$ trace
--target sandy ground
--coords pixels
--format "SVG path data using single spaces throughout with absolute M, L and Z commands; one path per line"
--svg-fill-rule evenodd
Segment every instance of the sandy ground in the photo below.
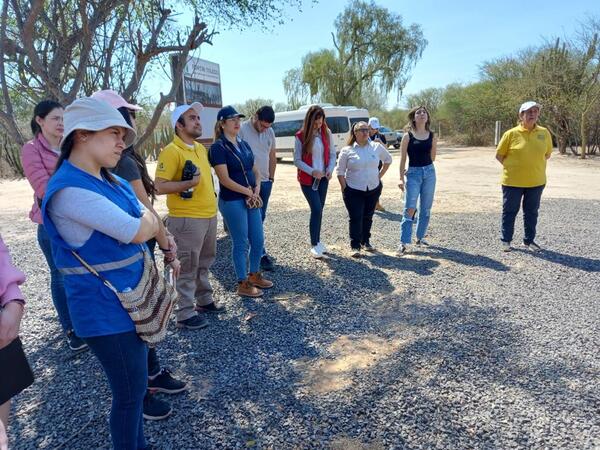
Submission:
M 441 144 L 436 163 L 438 180 L 436 198 L 433 211 L 462 212 L 482 212 L 498 210 L 501 200 L 499 184 L 500 176 L 500 165 L 494 158 L 494 148 L 469 147 L 453 148 Z M 600 158 L 581 161 L 570 156 L 562 156 L 555 153 L 548 163 L 548 181 L 543 198 L 571 198 L 585 200 L 600 200 Z M 307 206 L 296 181 L 296 170 L 289 158 L 285 158 L 277 167 L 276 180 L 269 207 L 277 210 L 305 209 Z M 13 181 L 0 181 L 0 211 L 13 213 L 18 212 L 25 214 L 29 211 L 32 201 L 32 191 L 26 179 Z M 385 187 L 382 197 L 382 203 L 400 194 L 396 186 L 399 180 L 398 169 L 400 158 L 397 150 L 393 150 L 394 162 L 383 180 Z M 335 204 L 341 201 L 339 184 L 334 182 L 328 196 L 328 204 Z M 160 197 L 157 202 L 158 211 L 166 212 L 164 197 Z M 10 233 L 10 226 L 0 218 L 0 230 Z M 153 175 L 155 165 L 150 162 L 149 171 Z

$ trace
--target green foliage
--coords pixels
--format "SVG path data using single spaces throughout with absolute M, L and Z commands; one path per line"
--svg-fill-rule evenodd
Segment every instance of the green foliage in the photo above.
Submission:
M 423 36 L 420 26 L 415 24 L 404 27 L 401 16 L 375 4 L 373 1 L 351 0 L 343 12 L 339 14 L 335 22 L 335 31 L 332 35 L 334 48 L 321 50 L 309 53 L 302 58 L 301 67 L 288 71 L 283 81 L 289 105 L 294 107 L 311 102 L 327 102 L 340 105 L 350 105 L 363 106 L 372 109 L 381 108 L 389 92 L 395 91 L 400 95 L 408 79 L 411 70 L 420 58 L 427 43 Z
M 241 104 L 233 104 L 234 108 L 240 113 L 244 114 L 248 118 L 253 116 L 259 108 L 266 105 L 273 106 L 273 101 L 269 99 L 256 98 L 254 99 L 249 99 L 245 102 Z

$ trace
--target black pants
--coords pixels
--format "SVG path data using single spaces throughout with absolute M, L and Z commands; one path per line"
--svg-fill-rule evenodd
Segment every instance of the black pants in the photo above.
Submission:
M 362 191 L 354 189 L 347 185 L 343 192 L 343 197 L 349 216 L 349 232 L 352 249 L 359 249 L 361 245 L 368 244 L 371 234 L 370 232 L 372 224 L 374 212 L 382 190 L 381 182 L 378 187 L 373 190 Z
M 515 220 L 522 204 L 524 224 L 524 236 L 523 243 L 528 244 L 534 241 L 536 234 L 536 228 L 541 197 L 545 185 L 527 188 L 506 186 L 502 185 L 503 194 L 502 231 L 502 236 L 501 240 L 505 242 L 511 242 L 513 238 Z

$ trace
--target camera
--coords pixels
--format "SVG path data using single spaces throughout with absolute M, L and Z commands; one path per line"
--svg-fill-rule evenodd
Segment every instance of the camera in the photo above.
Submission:
M 186 160 L 183 167 L 181 181 L 187 181 L 193 179 L 197 171 L 197 167 L 190 160 Z M 194 188 L 192 187 L 184 191 L 180 192 L 180 197 L 186 199 L 192 199 Z

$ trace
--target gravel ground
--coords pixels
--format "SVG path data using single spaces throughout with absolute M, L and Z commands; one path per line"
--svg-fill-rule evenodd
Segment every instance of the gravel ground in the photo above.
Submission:
M 498 212 L 433 213 L 430 230 L 432 247 L 401 259 L 392 255 L 398 243 L 401 202 L 388 198 L 384 204 L 391 212 L 376 215 L 372 243 L 382 251 L 356 260 L 348 257 L 346 212 L 337 195 L 326 209 L 323 239 L 333 251 L 329 259 L 319 263 L 307 257 L 307 210 L 284 211 L 273 204 L 266 231 L 268 248 L 276 259 L 275 288 L 258 301 L 235 297 L 229 238 L 220 233 L 213 282 L 216 298 L 227 306 L 228 313 L 210 319 L 210 327 L 199 331 L 171 331 L 159 348 L 161 361 L 193 384 L 188 392 L 169 397 L 175 412 L 164 422 L 146 422 L 146 436 L 152 444 L 161 449 L 257 448 L 408 449 L 600 448 L 600 317 L 599 200 L 543 199 L 539 225 L 539 243 L 549 250 L 536 254 L 520 250 L 504 255 L 497 244 Z M 34 239 L 33 228 L 25 216 L 10 213 L 11 230 L 2 232 L 19 266 L 29 274 L 25 290 L 30 307 L 21 332 L 37 382 L 16 399 L 12 431 L 13 449 L 109 449 L 108 418 L 110 393 L 98 362 L 88 353 L 73 357 L 63 342 L 49 297 L 47 270 Z M 516 241 L 522 236 L 519 216 Z

